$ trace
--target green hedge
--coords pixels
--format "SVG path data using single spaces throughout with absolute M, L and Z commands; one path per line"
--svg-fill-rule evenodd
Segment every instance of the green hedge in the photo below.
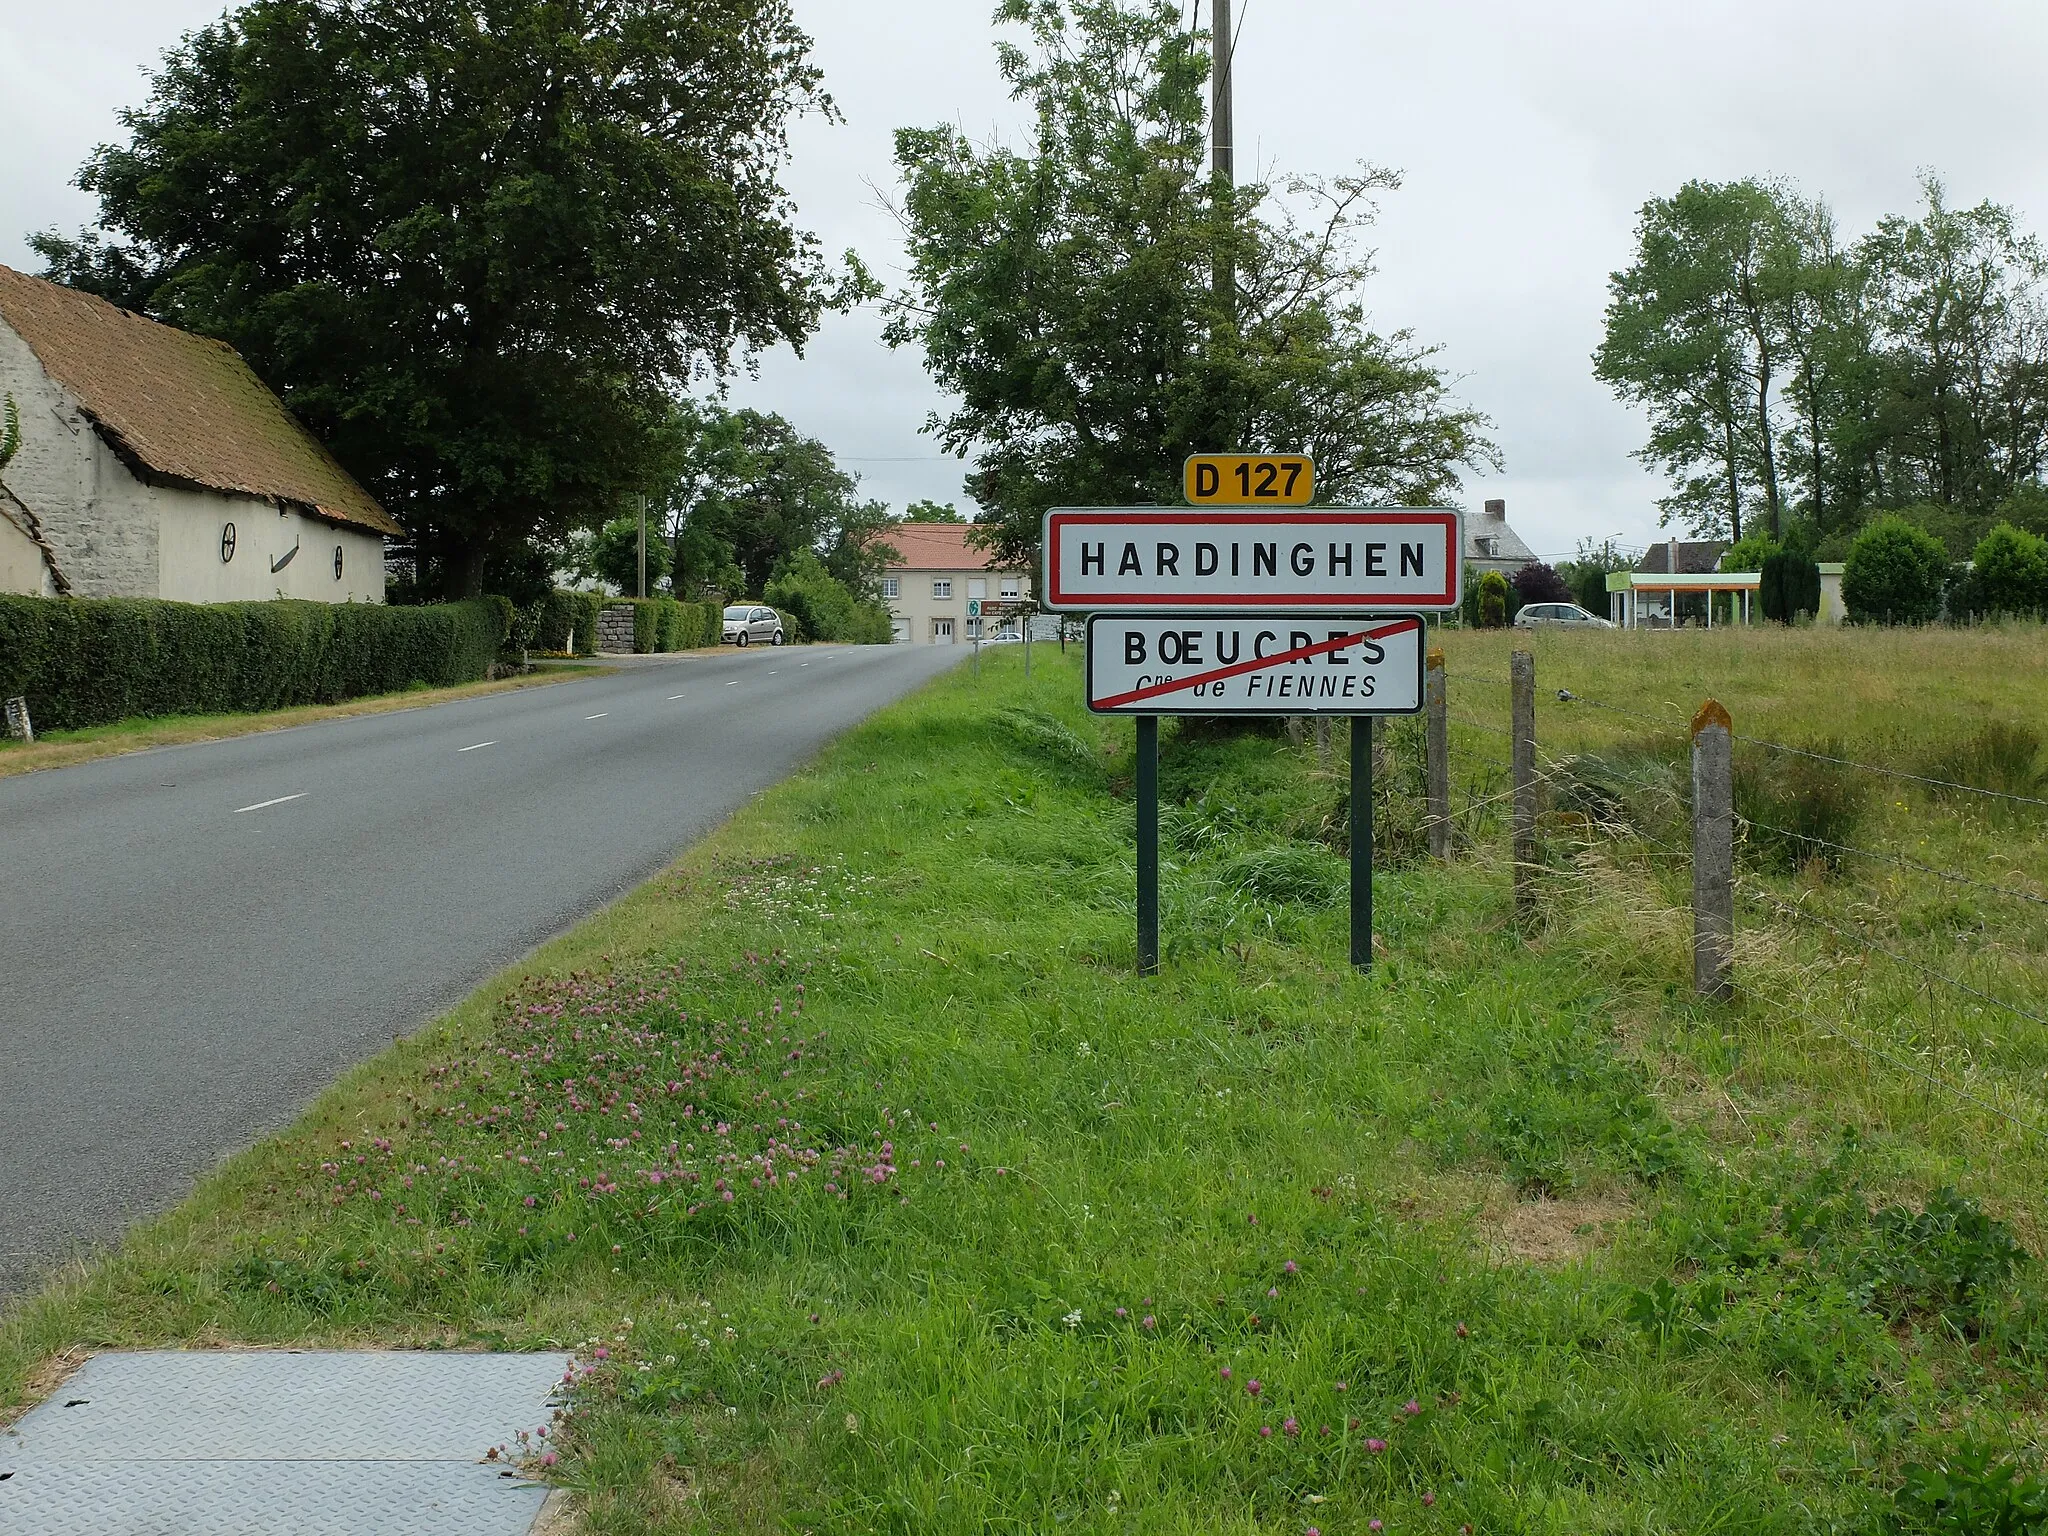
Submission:
M 721 605 L 706 603 L 687 603 L 664 597 L 644 599 L 621 598 L 605 600 L 605 607 L 623 603 L 634 609 L 635 653 L 640 654 L 666 653 L 693 649 L 716 643 L 720 634 Z
M 195 605 L 154 600 L 45 598 L 0 595 L 0 697 L 26 696 L 37 728 L 57 730 L 104 724 L 129 717 L 243 712 L 339 701 L 421 685 L 446 686 L 482 679 L 507 636 L 503 604 L 483 601 L 424 607 L 282 601 Z
M 566 650 L 573 631 L 577 654 L 592 655 L 596 653 L 598 638 L 598 619 L 606 600 L 598 594 L 557 589 L 550 592 L 544 601 L 535 643 L 539 650 L 558 653 Z

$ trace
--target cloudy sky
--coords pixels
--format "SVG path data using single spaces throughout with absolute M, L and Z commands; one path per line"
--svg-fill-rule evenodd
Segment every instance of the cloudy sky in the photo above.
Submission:
M 2031 228 L 2048 227 L 2048 137 L 2039 130 L 2039 82 L 2048 63 L 2048 5 L 2035 0 L 1390 0 L 1243 0 L 1238 109 L 1241 168 L 1340 173 L 1363 158 L 1402 170 L 1407 184 L 1386 201 L 1376 236 L 1381 272 L 1370 295 L 1376 323 L 1438 344 L 1462 396 L 1494 419 L 1506 471 L 1467 485 L 1467 500 L 1505 496 L 1513 521 L 1540 553 L 1567 554 L 1582 537 L 1654 538 L 1658 486 L 1628 458 L 1642 426 L 1589 376 L 1609 271 L 1626 262 L 1635 209 L 1690 177 L 1784 176 L 1831 198 L 1848 233 L 1913 204 L 1921 168 L 1940 170 L 1958 202 L 1990 197 L 2016 206 Z M 788 178 L 805 220 L 831 250 L 855 247 L 885 276 L 900 270 L 894 227 L 885 209 L 895 127 L 953 122 L 975 135 L 1013 134 L 1019 120 L 993 68 L 992 0 L 795 0 L 846 122 L 800 129 Z M 0 263 L 29 265 L 24 231 L 85 222 L 92 205 L 67 182 L 91 145 L 117 135 L 116 110 L 142 97 L 142 70 L 183 32 L 218 15 L 221 0 L 0 0 Z M 878 497 L 960 499 L 961 470 L 918 431 L 939 400 L 913 354 L 885 350 L 872 313 L 833 320 L 801 358 L 776 353 L 734 391 L 742 402 L 779 410 L 838 452 Z

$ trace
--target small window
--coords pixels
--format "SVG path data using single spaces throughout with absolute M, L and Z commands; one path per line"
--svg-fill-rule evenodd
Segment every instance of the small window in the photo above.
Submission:
M 1497 537 L 1489 536 L 1481 536 L 1476 539 L 1478 554 L 1484 558 L 1498 558 L 1499 542 Z
M 932 595 L 934 599 L 950 599 L 953 594 L 953 583 L 951 579 L 939 578 L 933 580 L 932 587 Z
M 987 598 L 987 582 L 985 578 L 969 578 L 967 596 L 970 600 Z
M 1001 597 L 1007 599 L 1015 599 L 1021 597 L 1021 575 L 1005 575 L 1000 578 L 999 591 Z
M 896 599 L 900 597 L 900 579 L 892 576 L 883 578 L 882 583 L 882 596 L 886 599 Z
M 966 620 L 966 637 L 971 640 L 982 638 L 982 619 L 971 617 Z

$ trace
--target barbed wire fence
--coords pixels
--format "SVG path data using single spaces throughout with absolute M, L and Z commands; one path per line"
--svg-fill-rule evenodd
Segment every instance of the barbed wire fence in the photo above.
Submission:
M 1639 816 L 1581 817 L 1577 824 L 1597 835 L 1655 850 L 1649 857 L 1691 865 L 1694 989 L 1705 1000 L 1731 999 L 1737 990 L 1735 923 L 1776 920 L 1820 940 L 1836 958 L 1888 967 L 1925 997 L 1929 1024 L 1937 1023 L 1937 996 L 1951 996 L 1963 1005 L 2048 1031 L 2048 1013 L 1990 984 L 1959 976 L 1872 933 L 1864 924 L 1817 909 L 1810 889 L 1792 897 L 1768 887 L 1750 870 L 1759 841 L 1767 839 L 1802 859 L 1879 866 L 2030 911 L 2048 908 L 2048 894 L 1903 854 L 1737 811 L 1734 748 L 1923 789 L 1936 807 L 1955 800 L 2027 814 L 2048 808 L 2048 799 L 1737 732 L 1728 711 L 1711 699 L 1688 721 L 1675 706 L 1659 715 L 1559 687 L 1544 694 L 1558 710 L 1587 710 L 1629 721 L 1668 741 L 1679 732 L 1690 749 L 1690 783 L 1672 808 L 1691 824 L 1686 846 L 1658 837 Z M 1529 652 L 1516 652 L 1511 677 L 1449 672 L 1439 649 L 1428 656 L 1426 745 L 1428 753 L 1426 822 L 1437 857 L 1454 857 L 1459 833 L 1468 849 L 1477 839 L 1479 819 L 1503 805 L 1532 807 L 1542 795 L 1555 799 L 1577 787 L 1577 764 L 1537 752 L 1535 663 Z M 1821 1022 L 1800 996 L 1781 1001 L 1818 1038 L 1840 1044 L 2048 1145 L 2048 1102 L 2008 1082 L 1957 1081 L 1928 1050 L 1878 1042 L 1847 1016 Z M 1468 794 L 1462 806 L 1451 805 L 1452 725 L 1492 740 L 1509 737 L 1510 783 L 1498 793 Z M 1550 874 L 1518 823 L 1513 856 L 1517 912 L 1525 918 L 1534 910 L 1536 882 Z M 1453 689 L 1507 694 L 1508 727 L 1450 710 Z M 1498 747 L 1483 747 L 1481 758 L 1497 758 Z

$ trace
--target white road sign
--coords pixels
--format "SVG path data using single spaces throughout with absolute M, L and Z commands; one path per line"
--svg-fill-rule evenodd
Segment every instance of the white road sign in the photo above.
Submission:
M 1095 615 L 1088 624 L 1087 681 L 1089 709 L 1099 713 L 1142 715 L 1393 715 L 1418 713 L 1424 705 L 1424 618 L 1419 615 L 1350 616 L 1338 619 L 1289 614 L 1260 618 L 1188 613 L 1172 615 Z
M 1450 509 L 1316 509 L 1302 510 L 1055 509 L 1046 515 L 1044 538 L 1049 608 L 1113 611 L 1168 609 L 1250 612 L 1299 611 L 1354 613 L 1375 608 L 1445 610 L 1461 601 L 1461 515 Z

